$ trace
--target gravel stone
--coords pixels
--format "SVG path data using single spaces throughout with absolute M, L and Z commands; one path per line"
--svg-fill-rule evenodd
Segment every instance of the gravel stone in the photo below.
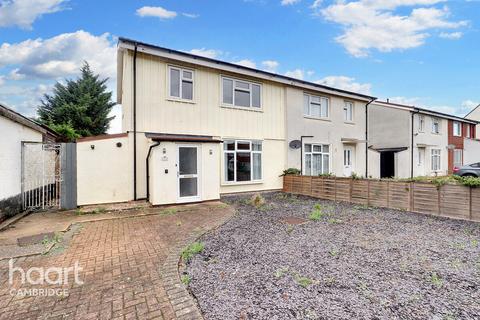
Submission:
M 206 319 L 480 319 L 480 224 L 381 208 L 371 208 L 280 193 L 263 194 L 266 203 L 259 207 L 251 206 L 248 196 L 231 196 L 224 200 L 236 207 L 237 214 L 220 228 L 199 238 L 205 245 L 204 251 L 191 259 L 187 266 L 187 272 L 193 278 L 188 288 L 196 298 Z M 322 216 L 320 220 L 298 225 L 286 225 L 281 219 L 293 217 L 308 219 L 316 204 L 320 204 Z

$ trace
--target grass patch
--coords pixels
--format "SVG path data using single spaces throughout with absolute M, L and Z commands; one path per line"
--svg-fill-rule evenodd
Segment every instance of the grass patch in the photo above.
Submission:
M 164 215 L 172 215 L 178 212 L 178 209 L 176 208 L 168 208 L 161 210 L 159 213 L 159 214 Z
M 204 249 L 204 244 L 200 242 L 195 242 L 185 247 L 187 248 L 184 248 L 181 254 L 182 259 L 187 262 L 195 255 L 201 253 Z
M 324 215 L 323 211 L 322 213 L 322 208 L 320 204 L 315 204 L 312 211 L 309 216 L 309 220 L 314 221 L 318 221 L 322 219 Z
M 192 279 L 191 278 L 188 274 L 185 274 L 181 276 L 181 282 L 186 286 L 188 286 L 191 282 Z
M 437 288 L 442 286 L 443 282 L 443 281 L 439 275 L 436 272 L 432 272 L 430 276 L 429 277 L 429 281 Z
M 314 280 L 307 277 L 299 276 L 301 275 L 296 275 L 294 278 L 297 284 L 304 288 L 305 288 L 313 284 Z

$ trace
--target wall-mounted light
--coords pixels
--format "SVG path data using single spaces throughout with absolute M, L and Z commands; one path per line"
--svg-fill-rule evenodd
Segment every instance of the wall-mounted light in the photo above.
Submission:
M 95 149 L 95 145 L 92 144 L 90 147 L 93 151 Z
M 166 148 L 163 148 L 162 152 L 164 153 L 162 154 L 166 154 Z
M 213 150 L 211 148 L 209 151 L 210 156 L 211 155 L 213 154 Z
M 122 143 L 121 142 L 117 142 L 116 145 L 119 149 L 120 148 L 122 147 Z

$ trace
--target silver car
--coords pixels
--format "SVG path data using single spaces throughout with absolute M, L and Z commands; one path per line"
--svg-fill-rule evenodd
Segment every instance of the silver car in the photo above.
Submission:
M 453 170 L 453 174 L 456 175 L 464 177 L 480 177 L 480 163 L 476 163 L 472 164 L 459 167 L 454 167 Z

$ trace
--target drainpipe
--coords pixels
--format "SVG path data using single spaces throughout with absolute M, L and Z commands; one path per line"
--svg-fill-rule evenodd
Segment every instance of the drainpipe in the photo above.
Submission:
M 414 116 L 415 114 L 419 114 L 420 110 L 418 109 L 413 109 L 416 111 L 412 112 L 411 113 L 411 179 L 413 179 L 414 175 Z
M 365 109 L 365 141 L 366 139 L 365 144 L 366 149 L 365 152 L 366 158 L 365 165 L 366 163 L 365 172 L 365 178 L 368 179 L 368 136 L 368 106 L 376 100 L 376 98 L 373 98 L 366 104 Z
M 136 103 L 137 83 L 136 74 L 137 64 L 136 66 L 137 60 L 137 52 L 138 50 L 137 43 L 134 44 L 133 70 L 133 131 L 134 135 L 133 140 L 133 159 L 134 173 L 133 177 L 134 189 L 134 200 L 137 200 L 137 160 L 136 135 L 137 131 L 136 122 Z
M 301 175 L 303 175 L 303 139 L 306 138 L 313 138 L 313 136 L 302 136 L 300 137 L 301 145 L 300 149 L 301 153 L 301 165 L 300 172 L 301 170 Z
M 148 202 L 150 199 L 149 176 L 150 178 L 149 171 L 149 160 L 151 153 L 152 149 L 159 146 L 161 142 L 159 141 L 149 147 L 149 150 L 146 159 L 146 198 Z

